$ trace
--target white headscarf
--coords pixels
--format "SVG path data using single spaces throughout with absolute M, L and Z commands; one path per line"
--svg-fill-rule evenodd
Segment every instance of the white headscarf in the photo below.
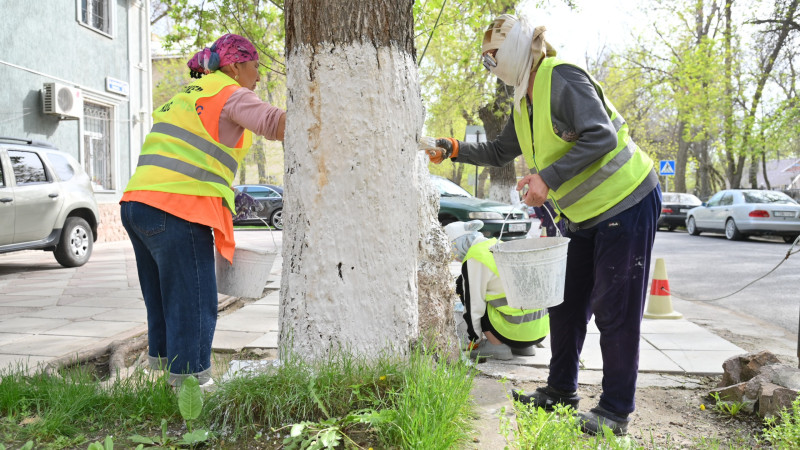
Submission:
M 467 222 L 454 222 L 445 226 L 444 229 L 450 241 L 452 251 L 457 260 L 462 261 L 466 255 L 467 252 L 477 238 L 483 235 L 478 231 L 484 225 L 482 221 L 478 220 L 474 220 Z
M 556 52 L 550 44 L 544 39 L 545 26 L 539 26 L 534 29 L 524 18 L 519 19 L 511 15 L 505 14 L 497 17 L 485 32 L 482 47 L 482 52 L 497 49 L 495 57 L 498 65 L 490 71 L 505 83 L 515 88 L 514 99 L 515 108 L 519 108 L 521 99 L 527 92 L 531 72 L 545 56 L 555 56 Z

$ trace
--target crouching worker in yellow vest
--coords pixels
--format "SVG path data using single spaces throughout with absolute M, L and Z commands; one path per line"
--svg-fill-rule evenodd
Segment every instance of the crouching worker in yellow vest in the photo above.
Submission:
M 465 308 L 464 316 L 470 341 L 470 359 L 483 358 L 492 358 L 500 360 L 511 360 L 514 355 L 531 356 L 535 354 L 535 345 L 543 340 L 549 332 L 549 317 L 546 309 L 533 310 L 512 308 L 508 305 L 493 255 L 489 249 L 498 242 L 496 238 L 487 239 L 478 231 L 484 225 L 479 219 L 468 222 L 454 222 L 444 227 L 456 259 L 462 261 L 461 273 L 456 282 L 456 290 Z

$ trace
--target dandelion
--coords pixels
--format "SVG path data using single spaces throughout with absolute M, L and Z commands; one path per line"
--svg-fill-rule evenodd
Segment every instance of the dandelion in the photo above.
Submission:
M 700 407 L 700 409 L 704 411 L 706 408 L 704 404 L 701 404 Z
M 384 381 L 386 380 L 386 376 L 380 376 L 379 379 L 380 381 Z

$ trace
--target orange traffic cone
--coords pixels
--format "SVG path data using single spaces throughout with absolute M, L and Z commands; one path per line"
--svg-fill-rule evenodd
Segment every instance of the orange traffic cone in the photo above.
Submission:
M 648 304 L 643 318 L 654 319 L 682 319 L 682 314 L 674 311 L 672 305 L 671 296 L 669 292 L 669 285 L 664 260 L 661 258 L 657 258 L 655 266 L 652 281 Z

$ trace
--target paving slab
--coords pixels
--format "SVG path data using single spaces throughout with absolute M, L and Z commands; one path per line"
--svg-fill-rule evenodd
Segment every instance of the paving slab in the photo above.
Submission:
M 33 318 L 45 318 L 82 319 L 91 317 L 97 314 L 113 311 L 113 308 L 82 307 L 80 306 L 59 306 L 40 310 L 27 316 Z
M 0 345 L 0 354 L 30 356 L 43 356 L 58 357 L 74 353 L 74 355 L 85 349 L 97 347 L 105 342 L 103 338 L 81 337 L 68 337 L 61 335 L 35 335 L 4 345 Z
M 245 349 L 278 349 L 278 343 L 279 333 L 276 331 L 272 331 L 267 333 L 263 334 L 258 338 L 245 346 Z
M 212 345 L 212 349 L 215 351 L 228 352 L 238 352 L 245 348 L 244 347 L 264 335 L 260 332 L 237 331 L 216 329 Z
M 278 307 L 267 305 L 259 305 L 249 304 L 230 314 L 220 317 L 217 323 L 217 330 L 258 332 L 265 333 L 271 331 L 278 331 Z
M 31 375 L 44 369 L 48 363 L 53 359 L 45 356 L 23 355 L 18 355 L 0 354 L 0 378 L 2 377 L 3 373 L 7 371 L 15 373 L 22 373 Z
M 102 320 L 85 320 L 83 321 L 73 321 L 66 325 L 40 333 L 44 335 L 71 336 L 76 337 L 100 337 L 109 338 L 118 335 L 120 332 L 140 327 L 144 330 L 144 324 L 140 322 L 100 321 Z
M 29 317 L 21 317 L 10 320 L 0 321 L 0 333 L 15 333 L 36 334 L 68 324 L 71 321 L 64 319 Z

